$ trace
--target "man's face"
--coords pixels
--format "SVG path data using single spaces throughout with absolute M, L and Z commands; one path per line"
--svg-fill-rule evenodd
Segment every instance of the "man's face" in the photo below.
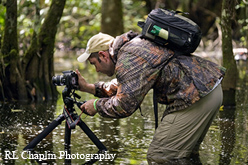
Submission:
M 115 66 L 111 59 L 109 55 L 109 52 L 107 51 L 101 51 L 97 54 L 99 54 L 99 57 L 92 57 L 88 58 L 88 59 L 90 63 L 91 64 L 95 66 L 96 71 L 101 73 L 105 74 L 110 77 L 114 75 L 115 71 Z

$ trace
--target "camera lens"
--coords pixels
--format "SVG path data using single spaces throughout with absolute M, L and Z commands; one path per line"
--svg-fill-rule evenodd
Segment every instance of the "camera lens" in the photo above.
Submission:
M 64 85 L 65 81 L 63 77 L 65 77 L 63 75 L 59 75 L 57 76 L 53 76 L 52 79 L 53 84 L 57 86 L 61 86 L 65 85 L 65 83 Z

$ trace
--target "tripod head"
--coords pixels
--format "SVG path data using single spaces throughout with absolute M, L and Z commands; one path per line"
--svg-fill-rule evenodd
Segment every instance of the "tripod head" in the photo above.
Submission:
M 63 115 L 65 116 L 68 126 L 70 129 L 74 129 L 76 125 L 80 118 L 80 115 L 76 120 L 72 119 L 76 117 L 77 115 L 74 108 L 74 106 L 75 102 L 80 109 L 80 107 L 81 105 L 85 103 L 86 102 L 79 102 L 75 99 L 80 99 L 81 97 L 77 94 L 75 92 L 79 87 L 78 81 L 78 77 L 76 73 L 76 72 L 70 70 L 68 71 L 62 71 L 63 75 L 61 75 L 53 76 L 52 79 L 53 84 L 57 86 L 65 86 L 64 91 L 63 89 L 62 94 L 64 105 Z
M 75 102 L 80 109 L 81 105 L 85 103 L 86 102 L 80 102 L 76 100 L 82 98 L 77 94 L 75 93 L 75 89 L 71 88 L 72 87 L 68 85 L 67 84 L 62 92 L 62 94 L 64 105 L 63 114 L 65 118 L 68 125 L 68 128 L 73 129 L 75 128 L 80 119 L 80 116 L 77 115 L 75 110 L 74 106 Z
M 76 92 L 75 94 L 75 89 L 70 88 L 72 87 L 65 86 L 64 90 L 62 91 L 62 95 L 63 101 L 66 107 L 70 110 L 73 108 L 74 104 L 74 103 L 78 103 L 79 102 L 75 99 L 79 99 L 81 98 Z

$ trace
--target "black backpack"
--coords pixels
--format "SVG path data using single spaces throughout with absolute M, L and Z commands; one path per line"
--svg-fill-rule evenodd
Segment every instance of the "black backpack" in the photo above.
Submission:
M 198 46 L 200 42 L 201 38 L 201 31 L 198 25 L 191 20 L 183 16 L 178 14 L 180 12 L 176 11 L 171 11 L 158 8 L 153 10 L 149 13 L 147 18 L 145 22 L 138 21 L 138 26 L 142 27 L 142 37 L 149 39 L 157 43 L 157 44 L 166 46 L 171 49 L 175 51 L 184 53 L 185 54 L 189 54 L 194 52 Z

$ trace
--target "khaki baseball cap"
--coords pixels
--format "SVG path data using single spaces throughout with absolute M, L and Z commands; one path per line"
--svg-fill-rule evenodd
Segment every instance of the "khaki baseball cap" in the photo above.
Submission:
M 95 35 L 89 39 L 85 52 L 78 57 L 77 59 L 79 62 L 83 62 L 87 60 L 91 54 L 92 53 L 107 50 L 109 49 L 109 45 L 113 42 L 114 38 L 115 37 L 109 36 L 111 35 L 105 34 L 100 32 L 100 33 Z

